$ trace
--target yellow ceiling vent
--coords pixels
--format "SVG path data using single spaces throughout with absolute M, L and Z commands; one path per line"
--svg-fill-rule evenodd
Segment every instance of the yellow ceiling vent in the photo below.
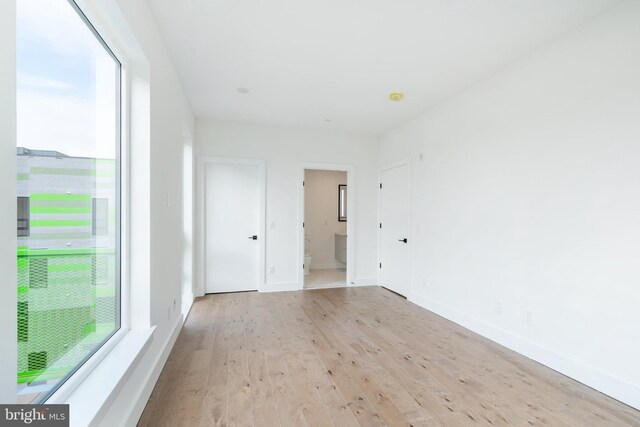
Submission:
M 404 93 L 394 92 L 389 95 L 389 98 L 391 101 L 398 102 L 404 99 Z

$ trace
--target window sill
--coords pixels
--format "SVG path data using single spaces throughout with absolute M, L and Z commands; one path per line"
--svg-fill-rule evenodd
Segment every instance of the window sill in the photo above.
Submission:
M 145 350 L 150 343 L 156 327 L 155 326 L 142 330 L 128 330 L 104 357 L 71 393 L 68 397 L 59 402 L 54 394 L 48 403 L 64 403 L 70 405 L 71 426 L 89 426 L 99 416 L 101 412 L 107 409 L 143 355 Z

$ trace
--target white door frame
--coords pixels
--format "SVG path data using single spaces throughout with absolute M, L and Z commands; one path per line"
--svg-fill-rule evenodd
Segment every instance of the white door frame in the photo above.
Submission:
M 248 165 L 258 166 L 259 172 L 260 217 L 259 236 L 259 271 L 257 289 L 259 291 L 264 291 L 265 283 L 266 224 L 266 195 L 265 162 L 263 159 L 250 159 L 204 156 L 198 156 L 198 194 L 199 236 L 198 259 L 199 262 L 198 295 L 201 296 L 205 294 L 206 274 L 205 264 L 206 256 L 206 205 L 205 201 L 206 189 L 206 165 L 215 164 Z
M 355 245 L 356 200 L 355 173 L 355 166 L 346 164 L 316 163 L 305 163 L 299 164 L 298 197 L 298 238 L 297 289 L 302 290 L 304 286 L 304 272 L 303 268 L 304 260 L 304 230 L 303 226 L 305 210 L 304 189 L 303 183 L 306 169 L 311 169 L 333 171 L 342 171 L 347 173 L 347 252 L 346 275 L 346 286 L 354 285 Z
M 401 160 L 380 166 L 378 170 L 378 183 L 382 184 L 382 173 L 385 171 L 406 165 L 408 167 L 409 183 L 409 210 L 408 224 L 409 230 L 408 242 L 409 262 L 409 278 L 408 291 L 405 297 L 408 299 L 412 297 L 413 291 L 413 248 L 414 236 L 412 222 L 412 186 L 413 178 L 412 180 L 411 160 L 409 157 Z M 378 226 L 378 265 L 382 262 L 381 258 L 382 242 L 382 229 Z M 382 222 L 381 214 L 382 202 L 381 193 L 378 191 L 378 225 Z M 382 286 L 381 277 L 381 270 L 379 267 L 378 272 L 378 282 L 379 286 Z

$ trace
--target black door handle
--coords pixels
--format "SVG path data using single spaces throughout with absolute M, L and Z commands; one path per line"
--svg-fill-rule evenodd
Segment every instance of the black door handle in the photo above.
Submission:
M 258 238 L 258 236 L 256 235 L 252 235 L 254 236 L 249 236 L 248 239 L 255 240 L 259 239 Z
M 408 239 L 406 238 L 402 239 L 398 239 L 398 241 L 405 243 L 409 242 L 408 241 Z

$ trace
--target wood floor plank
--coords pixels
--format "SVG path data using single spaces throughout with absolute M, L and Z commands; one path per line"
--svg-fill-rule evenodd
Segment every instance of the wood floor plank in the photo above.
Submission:
M 322 362 L 318 356 L 305 359 L 305 365 L 318 391 L 319 397 L 327 410 L 334 425 L 343 427 L 358 426 L 358 422 L 343 396 L 338 389 L 338 387 Z
M 212 332 L 213 336 L 212 356 L 207 381 L 206 390 L 201 411 L 200 426 L 220 426 L 227 425 L 228 393 L 228 368 L 230 325 L 232 319 L 228 304 L 226 304 L 227 299 L 224 295 L 217 298 L 208 296 L 201 299 L 208 302 L 217 300 L 220 306 L 218 319 Z M 190 314 L 189 320 L 192 318 Z
M 313 425 L 308 423 L 303 413 L 302 406 L 294 392 L 289 373 L 285 361 L 279 357 L 269 357 L 267 361 L 267 367 L 270 379 L 274 387 L 276 404 L 278 413 L 278 417 L 282 426 L 304 426 Z
M 316 385 L 305 364 L 304 360 L 314 356 L 315 352 L 308 334 L 313 332 L 314 326 L 302 310 L 295 309 L 281 311 L 276 314 L 281 320 L 285 333 L 290 339 L 293 351 L 285 355 L 288 370 L 291 376 L 291 382 L 298 397 L 305 417 L 310 424 L 321 426 L 329 426 L 333 425 L 328 411 L 320 398 Z
M 229 426 L 253 426 L 253 414 L 251 398 L 251 384 L 249 380 L 249 374 L 248 361 L 246 352 L 244 328 L 244 317 L 241 303 L 238 301 L 244 297 L 239 294 L 232 294 L 230 303 L 234 308 L 230 314 L 231 320 L 229 324 L 230 332 L 228 343 L 229 348 L 228 371 L 228 398 L 227 421 Z
M 251 398 L 254 420 L 260 420 L 258 425 L 267 427 L 272 426 L 279 426 L 279 422 L 274 392 L 270 377 L 268 373 L 267 360 L 263 348 L 262 336 L 268 333 L 268 329 L 266 325 L 266 316 L 257 316 L 246 319 L 244 323 L 245 330 L 246 353 L 248 358 L 249 380 L 251 387 Z M 262 308 L 259 304 L 251 307 L 257 311 Z M 250 304 L 258 301 L 252 300 Z
M 197 299 L 154 389 L 138 425 L 143 426 L 348 426 L 404 425 L 419 426 L 517 425 L 576 426 L 640 426 L 640 412 L 421 308 L 381 287 L 314 290 L 266 294 L 248 293 L 209 295 Z

